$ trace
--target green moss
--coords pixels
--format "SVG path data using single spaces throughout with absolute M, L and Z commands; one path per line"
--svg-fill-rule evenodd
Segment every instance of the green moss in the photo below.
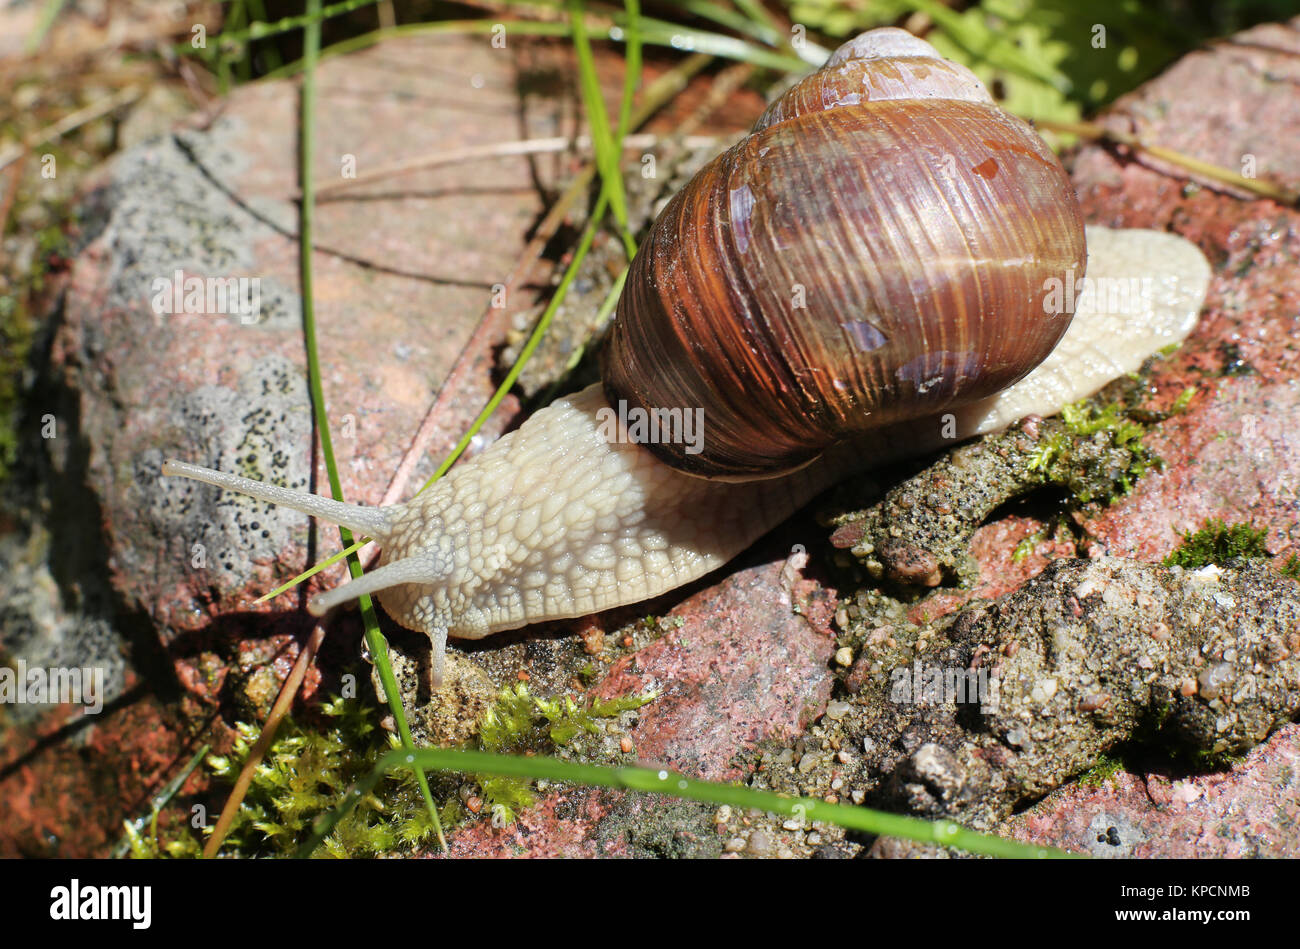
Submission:
M 1160 467 L 1161 461 L 1142 443 L 1148 427 L 1131 417 L 1122 401 L 1102 405 L 1090 400 L 1084 400 L 1064 407 L 1060 415 L 1065 427 L 1046 433 L 1030 454 L 1027 464 L 1028 471 L 1040 473 L 1046 483 L 1058 484 L 1068 489 L 1082 504 L 1101 499 L 1107 503 L 1130 492 L 1136 481 L 1149 471 Z M 1180 396 L 1176 412 L 1186 407 L 1186 400 Z
M 519 683 L 513 688 L 506 688 L 484 715 L 480 725 L 478 741 L 482 750 L 500 753 L 528 754 L 549 753 L 572 746 L 580 734 L 596 735 L 602 733 L 608 720 L 618 718 L 622 713 L 640 708 L 657 697 L 657 692 L 619 697 L 607 701 L 590 700 L 580 703 L 568 695 L 547 699 L 533 696 L 525 684 Z M 518 811 L 535 802 L 531 783 L 520 778 L 485 776 L 478 781 L 495 822 L 504 824 L 513 821 Z
M 1165 565 L 1195 569 L 1212 564 L 1221 565 L 1235 558 L 1261 559 L 1269 556 L 1264 543 L 1267 532 L 1262 529 L 1256 529 L 1247 524 L 1227 525 L 1219 520 L 1211 519 L 1201 530 L 1183 534 L 1180 547 L 1164 559 Z
M 376 724 L 377 710 L 358 700 L 333 699 L 317 709 L 324 722 L 314 728 L 286 719 L 254 776 L 223 845 L 222 855 L 248 857 L 291 856 L 318 816 L 334 808 L 357 780 L 371 772 L 383 755 L 400 743 Z M 657 693 L 579 702 L 570 696 L 543 699 L 532 696 L 524 684 L 503 691 L 484 716 L 478 741 L 484 750 L 522 754 L 551 753 L 574 746 L 579 736 L 605 732 L 608 721 L 651 702 Z M 407 851 L 434 839 L 434 830 L 413 772 L 397 770 L 386 775 L 376 791 L 362 798 L 317 851 L 322 856 L 357 858 Z M 180 819 L 159 832 L 157 814 L 148 833 L 127 827 L 133 857 L 198 857 L 202 841 Z M 519 779 L 485 777 L 479 782 L 494 820 L 505 824 L 535 800 L 532 784 Z M 233 784 L 260 733 L 260 726 L 238 722 L 234 746 L 229 754 L 208 756 L 207 765 L 218 781 Z M 438 815 L 447 828 L 471 817 L 461 800 L 444 788 L 449 799 Z
M 1186 387 L 1171 406 L 1169 414 L 1179 414 L 1186 410 L 1190 403 L 1196 392 L 1195 387 Z
M 1123 770 L 1123 764 L 1120 759 L 1103 755 L 1092 768 L 1079 777 L 1078 782 L 1081 786 L 1094 789 L 1099 788 L 1111 782 L 1118 773 Z
M 1012 563 L 1019 563 L 1034 553 L 1039 544 L 1050 539 L 1057 543 L 1069 542 L 1071 538 L 1071 521 L 1062 514 L 1058 513 L 1047 522 L 1037 531 L 1022 539 L 1017 545 L 1012 554 Z
M 1013 563 L 1020 563 L 1034 552 L 1037 547 L 1046 537 L 1046 530 L 1040 530 L 1027 536 L 1020 541 L 1012 552 L 1011 559 Z
M 198 859 L 201 855 L 201 845 L 195 836 L 173 826 L 160 828 L 160 814 L 155 811 L 146 834 L 131 821 L 124 822 L 125 837 L 129 843 L 129 855 L 132 859 L 185 858 Z
M 376 710 L 361 701 L 335 698 L 317 709 L 324 719 L 323 727 L 310 728 L 290 719 L 283 722 L 275 740 L 257 769 L 220 852 L 226 856 L 258 857 L 292 855 L 316 818 L 337 805 L 354 781 L 371 771 L 380 757 L 398 743 L 375 724 Z M 371 857 L 409 849 L 434 837 L 432 825 L 412 772 L 391 772 L 375 794 L 367 795 L 338 826 L 317 853 L 327 857 Z M 198 857 L 202 845 L 183 822 L 173 822 L 173 837 L 163 842 L 156 814 L 148 836 L 128 824 L 127 831 L 132 857 Z M 210 755 L 206 764 L 218 780 L 233 784 L 257 739 L 261 726 L 238 722 L 234 747 L 228 755 Z M 457 801 L 447 806 L 440 815 L 447 824 L 465 817 Z
M 1189 762 L 1191 769 L 1198 772 L 1221 772 L 1230 771 L 1245 760 L 1245 755 L 1239 751 L 1215 751 L 1207 749 L 1200 749 L 1183 756 L 1183 760 Z
M 1300 582 L 1300 555 L 1292 554 L 1281 569 L 1281 573 L 1285 576 Z
M 334 699 L 319 709 L 327 721 L 322 729 L 307 729 L 290 720 L 283 724 L 273 745 L 257 770 L 223 847 L 246 856 L 292 854 L 316 816 L 336 806 L 353 782 L 371 771 L 378 759 L 398 742 L 376 726 L 374 709 L 357 700 Z M 362 800 L 327 839 L 320 854 L 338 857 L 373 856 L 411 847 L 433 837 L 433 828 L 412 772 L 392 772 L 380 786 L 380 792 Z M 259 726 L 238 723 L 239 734 L 231 755 L 210 757 L 209 764 L 217 776 L 233 782 L 258 736 Z
M 1144 427 L 1126 417 L 1120 403 L 1112 403 L 1102 406 L 1085 400 L 1063 407 L 1061 414 L 1063 419 L 1071 432 L 1077 436 L 1088 436 L 1099 433 L 1109 433 L 1116 444 L 1124 445 L 1139 438 L 1146 432 Z
M 685 619 L 679 616 L 667 617 L 660 617 L 652 615 L 646 615 L 641 621 L 647 630 L 651 631 L 655 631 L 668 628 L 680 629 L 685 623 Z

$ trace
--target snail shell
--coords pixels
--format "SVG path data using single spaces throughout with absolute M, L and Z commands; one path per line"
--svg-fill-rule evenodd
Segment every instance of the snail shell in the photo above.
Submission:
M 702 408 L 707 427 L 703 450 L 689 453 L 683 443 L 651 445 L 662 461 L 703 476 L 767 476 L 801 466 L 835 443 L 876 427 L 976 401 L 1011 385 L 1045 359 L 1066 331 L 1072 310 L 1044 311 L 1049 287 L 1083 276 L 1086 255 L 1083 223 L 1072 187 L 1057 158 L 1027 124 L 999 109 L 968 69 L 939 58 L 931 46 L 899 30 L 877 30 L 843 46 L 822 69 L 795 85 L 768 109 L 748 137 L 707 166 L 667 205 L 635 259 L 606 345 L 603 377 L 611 404 L 622 400 L 645 411 Z

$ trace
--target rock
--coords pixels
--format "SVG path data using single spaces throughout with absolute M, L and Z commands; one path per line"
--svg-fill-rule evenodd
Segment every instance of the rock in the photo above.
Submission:
M 1160 561 L 1211 517 L 1267 529 L 1266 546 L 1277 568 L 1300 549 L 1296 502 L 1300 494 L 1300 438 L 1295 429 L 1300 353 L 1294 345 L 1300 308 L 1300 213 L 1272 202 L 1224 193 L 1222 188 L 1188 185 L 1186 172 L 1158 169 L 1155 161 L 1089 145 L 1068 161 L 1089 222 L 1116 226 L 1170 228 L 1198 243 L 1217 271 L 1199 325 L 1181 348 L 1155 361 L 1141 396 L 1153 413 L 1168 409 L 1188 387 L 1195 392 L 1186 410 L 1153 426 L 1145 441 L 1165 465 L 1139 479 L 1130 495 L 1086 510 L 1080 519 L 1092 543 L 1086 553 Z M 1030 812 L 1051 819 L 1012 822 L 1017 834 L 1093 852 L 1141 855 L 1297 853 L 1300 841 L 1286 816 L 1264 834 L 1260 817 L 1282 792 L 1298 740 L 1285 712 L 1236 732 L 1244 722 L 1210 706 L 1244 700 L 1259 683 L 1237 684 L 1285 661 L 1296 619 L 1286 614 L 1277 633 L 1234 654 L 1233 643 L 1218 641 L 1201 666 L 1180 665 L 1181 679 L 1168 682 L 1173 708 L 1199 710 L 1186 725 L 1208 751 L 1232 733 L 1245 748 L 1281 728 L 1226 775 L 1187 777 L 1204 791 L 1178 816 L 1151 806 L 1159 780 L 1123 775 L 1123 814 L 1105 792 L 1060 789 Z M 1296 23 L 1255 27 L 1221 48 L 1193 53 L 1114 106 L 1103 119 L 1145 140 L 1236 169 L 1252 161 L 1258 173 L 1295 189 L 1300 180 L 1300 108 L 1291 92 L 1300 77 Z M 968 548 L 979 568 L 971 590 L 941 590 L 915 604 L 907 614 L 912 623 L 930 622 L 980 598 L 1001 596 L 1045 568 L 1048 556 L 1071 556 L 1072 550 L 1041 545 L 1018 564 L 1010 557 L 1020 542 L 1048 524 L 1014 515 L 980 526 Z M 1278 587 L 1279 596 L 1219 591 L 1185 614 L 1184 627 L 1207 623 L 1217 635 L 1244 616 L 1283 607 L 1289 594 Z M 1090 586 L 1063 596 L 1067 616 L 1122 615 L 1117 592 Z M 1118 724 L 1130 697 L 1108 684 L 1078 696 L 1079 711 Z M 1008 726 L 1004 739 L 1017 756 L 1032 755 L 1046 737 L 1042 726 Z M 1153 656 L 1133 656 L 1133 671 L 1158 680 L 1172 668 Z M 1156 620 L 1148 633 L 1157 650 L 1166 655 L 1174 628 Z M 1030 701 L 1061 702 L 1061 682 L 1050 697 L 1041 676 L 1029 685 Z M 840 538 L 846 546 L 871 543 L 870 533 L 859 521 Z M 855 667 L 849 689 L 863 689 L 870 669 Z M 1213 782 L 1224 798 L 1210 807 L 1205 782 Z M 1295 686 L 1278 683 L 1272 692 L 1284 698 Z
M 1128 856 L 1146 858 L 1192 858 L 1293 857 L 1300 849 L 1300 796 L 1295 793 L 1295 775 L 1300 772 L 1300 726 L 1293 724 L 1284 726 L 1229 769 L 1217 773 L 1189 775 L 1172 784 L 1165 774 L 1134 775 L 1122 772 L 1096 789 L 1077 784 L 1061 789 L 1005 823 L 1000 831 L 1021 840 L 1091 853 L 1096 856 Z M 1096 840 L 1110 827 L 1116 828 L 1119 844 Z
M 767 564 L 746 568 L 690 596 L 657 624 L 667 632 L 649 645 L 616 662 L 593 693 L 601 700 L 661 688 L 661 697 L 638 710 L 638 722 L 631 732 L 639 760 L 714 780 L 741 780 L 747 773 L 733 761 L 765 740 L 790 741 L 801 732 L 830 694 L 831 678 L 827 668 L 832 653 L 828 614 L 815 624 L 780 603 L 782 559 L 773 552 L 787 546 L 771 542 Z M 608 855 L 637 853 L 647 827 L 661 827 L 682 816 L 656 796 L 572 789 L 542 795 L 538 807 L 523 814 L 515 825 L 496 829 L 483 820 L 458 832 L 452 842 L 453 854 Z M 701 811 L 699 823 L 712 836 L 713 811 Z M 761 848 L 767 853 L 770 840 L 763 831 Z M 564 805 L 580 798 L 584 803 L 573 810 Z
M 463 745 L 477 736 L 480 720 L 497 696 L 497 691 L 483 669 L 470 659 L 453 652 L 446 656 L 442 687 L 432 697 L 419 694 L 428 681 L 426 671 L 419 666 L 429 662 L 427 651 L 417 660 L 395 649 L 390 649 L 389 656 L 395 678 L 403 694 L 412 741 L 418 747 L 442 747 Z M 372 668 L 372 683 L 380 703 L 387 702 L 377 668 Z M 389 714 L 384 723 L 392 732 L 397 733 Z
M 1166 462 L 1166 471 L 1140 481 L 1131 496 L 1091 517 L 1086 527 L 1111 555 L 1158 559 L 1179 543 L 1179 532 L 1198 529 L 1211 517 L 1268 529 L 1267 546 L 1280 565 L 1300 541 L 1300 523 L 1294 514 L 1300 483 L 1300 435 L 1292 421 L 1300 410 L 1300 350 L 1286 341 L 1295 339 L 1300 300 L 1295 261 L 1300 249 L 1300 214 L 1267 200 L 1239 198 L 1208 187 L 1185 187 L 1186 174 L 1168 177 L 1150 169 L 1148 159 L 1126 160 L 1092 147 L 1074 161 L 1076 185 L 1092 220 L 1116 226 L 1172 227 L 1199 244 L 1218 272 L 1198 327 L 1174 356 L 1156 363 L 1149 385 L 1153 404 L 1166 405 L 1188 386 L 1198 390 L 1188 411 L 1159 426 L 1149 443 Z M 1154 81 L 1119 101 L 1109 115 L 1146 140 L 1238 170 L 1249 157 L 1258 174 L 1294 188 L 1300 181 L 1300 104 L 1288 92 L 1297 78 L 1295 21 L 1289 25 L 1264 25 L 1242 33 L 1228 46 L 1189 54 Z M 1267 101 L 1266 111 L 1240 105 Z
M 595 693 L 603 698 L 643 692 L 655 686 L 664 690 L 662 696 L 640 710 L 640 720 L 634 734 L 640 758 L 702 777 L 727 781 L 742 776 L 730 760 L 763 739 L 793 741 L 829 698 L 832 681 L 827 668 L 833 648 L 825 625 L 814 625 L 779 602 L 780 561 L 740 571 L 685 601 L 662 623 L 673 624 L 678 616 L 685 621 L 652 644 L 615 664 Z

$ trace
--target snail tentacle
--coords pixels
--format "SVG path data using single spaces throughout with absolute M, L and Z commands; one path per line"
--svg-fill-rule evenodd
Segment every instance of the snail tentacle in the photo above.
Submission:
M 263 501 L 287 507 L 363 534 L 377 540 L 387 537 L 391 530 L 386 509 L 346 503 L 308 493 L 277 486 L 177 460 L 173 459 L 164 462 L 161 473 L 165 476 L 179 476 L 206 483 L 227 490 L 251 496 Z
M 366 595 L 401 586 L 430 587 L 448 579 L 453 569 L 446 559 L 430 548 L 378 567 L 346 583 L 316 595 L 308 602 L 308 610 L 315 616 L 321 616 L 334 607 Z

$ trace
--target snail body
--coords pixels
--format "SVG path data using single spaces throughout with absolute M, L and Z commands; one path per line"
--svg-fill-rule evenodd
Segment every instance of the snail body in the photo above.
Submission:
M 579 616 L 654 597 L 718 568 L 822 490 L 848 474 L 1005 426 L 1025 414 L 1051 414 L 1141 363 L 1192 329 L 1208 283 L 1209 267 L 1192 244 L 1162 232 L 1085 229 L 1068 180 L 1056 159 L 1027 125 L 999 111 L 974 76 L 901 30 L 876 30 L 852 41 L 770 107 L 751 136 L 708 166 L 665 208 L 634 262 L 603 358 L 603 383 L 558 400 L 407 503 L 377 508 L 342 503 L 171 460 L 162 469 L 345 525 L 381 544 L 380 568 L 310 600 L 313 615 L 370 592 L 399 623 L 430 635 L 437 682 L 447 636 L 471 639 L 537 622 Z M 1073 290 L 1086 267 L 1093 277 L 1150 280 L 1141 312 L 1059 304 L 1052 288 Z M 704 420 L 703 440 L 639 444 L 610 406 L 625 403 L 649 416 L 698 411 Z

